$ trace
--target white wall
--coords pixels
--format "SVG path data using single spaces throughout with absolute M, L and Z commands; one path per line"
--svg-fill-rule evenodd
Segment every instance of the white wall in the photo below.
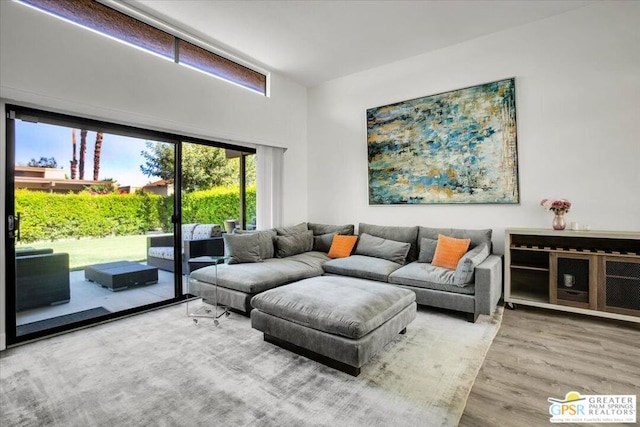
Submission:
M 566 197 L 575 205 L 566 220 L 589 224 L 592 229 L 640 230 L 640 2 L 615 3 L 604 2 L 535 23 L 473 40 L 458 45 L 331 81 L 309 90 L 308 107 L 309 221 L 332 223 L 369 223 L 393 225 L 415 225 L 494 229 L 494 246 L 499 253 L 503 251 L 504 229 L 510 227 L 551 227 L 553 214 L 539 207 L 540 199 Z M 497 80 L 516 77 L 519 173 L 521 200 L 520 205 L 460 205 L 368 206 L 366 126 L 366 109 Z
M 286 147 L 284 166 L 284 224 L 293 224 L 307 219 L 307 188 L 305 164 L 298 159 L 306 159 L 306 89 L 276 74 L 271 74 L 271 97 L 265 97 L 140 51 L 12 2 L 0 1 L 0 97 L 2 102 L 31 106 L 48 110 L 210 139 L 228 140 L 237 143 L 262 144 Z M 0 278 L 0 348 L 4 347 L 4 303 L 5 269 L 3 263 Z M 2 119 L 0 180 L 4 179 L 6 146 L 4 124 Z M 0 198 L 4 201 L 5 185 L 1 181 Z M 0 214 L 4 225 L 5 212 Z

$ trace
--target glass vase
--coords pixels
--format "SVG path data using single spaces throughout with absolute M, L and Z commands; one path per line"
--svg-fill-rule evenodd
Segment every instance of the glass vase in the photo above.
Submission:
M 554 231 L 555 230 L 564 230 L 566 226 L 566 224 L 564 216 L 564 212 L 560 212 L 562 213 L 556 213 L 554 216 L 553 223 L 552 223 Z

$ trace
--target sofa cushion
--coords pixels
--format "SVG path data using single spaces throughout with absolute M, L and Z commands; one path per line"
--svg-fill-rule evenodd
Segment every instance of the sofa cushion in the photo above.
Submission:
M 276 245 L 276 253 L 279 258 L 283 258 L 310 251 L 313 249 L 313 235 L 312 231 L 308 231 L 296 234 L 276 236 L 275 241 Z
M 325 254 L 313 251 L 284 258 L 273 258 L 265 260 L 261 263 L 254 263 L 229 265 L 223 264 L 218 266 L 218 286 L 250 294 L 255 294 L 279 286 L 307 278 L 322 275 L 323 271 L 322 265 L 329 259 Z M 215 266 L 209 266 L 197 270 L 191 273 L 190 277 L 196 280 L 212 284 L 216 282 L 216 275 Z
M 278 227 L 274 229 L 277 233 L 277 235 L 289 235 L 303 233 L 307 231 L 308 231 L 307 223 L 301 223 L 294 226 L 288 227 Z
M 318 235 L 314 235 L 313 240 L 313 250 L 327 253 L 330 249 L 333 242 L 333 238 L 338 234 L 334 232 Z
M 373 236 L 366 233 L 363 233 L 359 235 L 358 243 L 356 249 L 355 254 L 369 256 L 388 260 L 402 265 L 405 263 L 407 255 L 410 249 L 410 243 L 405 243 Z
M 149 247 L 148 252 L 148 256 L 161 259 L 174 260 L 174 248 L 166 246 L 159 246 L 157 247 Z
M 435 253 L 433 258 L 432 265 L 451 269 L 455 269 L 459 261 L 468 250 L 470 243 L 470 239 L 458 239 L 439 234 Z
M 189 224 L 182 224 L 181 229 L 182 235 L 182 239 L 185 240 L 192 240 L 194 228 L 199 224 L 193 223 Z
M 425 237 L 437 240 L 439 234 L 460 239 L 465 239 L 467 238 L 471 240 L 470 249 L 471 249 L 480 244 L 485 242 L 489 244 L 489 248 L 491 251 L 491 245 L 492 229 L 464 229 L 442 228 L 419 227 L 419 235 L 418 233 L 419 240 Z
M 225 251 L 225 255 L 230 258 L 227 261 L 228 264 L 251 263 L 261 262 L 263 261 L 260 255 L 260 236 L 256 234 L 224 234 L 223 236 Z
M 435 252 L 437 244 L 437 240 L 429 238 L 424 237 L 420 239 L 419 250 L 418 262 L 425 263 L 431 263 L 433 259 Z
M 334 259 L 325 263 L 323 266 L 325 273 L 335 274 L 386 282 L 389 275 L 402 266 L 398 263 L 378 258 L 360 255 L 353 255 L 349 257 Z
M 355 228 L 353 224 L 341 225 L 335 225 L 312 223 L 307 223 L 308 229 L 313 231 L 314 236 L 326 234 L 330 233 L 334 233 L 342 235 L 354 235 L 354 228 Z
M 454 278 L 454 284 L 458 286 L 465 286 L 473 281 L 475 267 L 484 261 L 490 254 L 489 245 L 486 243 L 482 243 L 466 253 L 459 261 L 456 268 Z
M 463 287 L 454 285 L 455 275 L 455 271 L 453 270 L 433 266 L 425 263 L 413 262 L 402 267 L 391 273 L 388 279 L 389 283 L 428 289 L 457 293 L 473 295 L 475 292 L 475 286 L 473 283 Z
M 221 234 L 221 229 L 219 225 L 215 224 L 197 224 L 194 228 L 192 232 L 191 238 L 187 239 L 186 238 L 183 240 L 194 240 L 207 239 L 213 237 L 219 237 Z
M 261 293 L 252 299 L 252 306 L 262 312 L 320 331 L 353 339 L 360 339 L 382 325 L 415 301 L 415 293 L 388 285 L 350 278 L 325 276 L 307 279 Z
M 373 225 L 364 223 L 359 223 L 359 234 L 365 233 L 374 236 L 401 242 L 410 243 L 411 247 L 407 256 L 407 262 L 411 262 L 416 260 L 418 256 L 417 242 L 418 234 L 418 227 L 388 226 Z
M 353 249 L 358 239 L 358 236 L 348 235 L 337 235 L 333 237 L 333 242 L 330 249 L 328 253 L 329 258 L 340 258 L 349 257 L 353 251 Z
M 274 242 L 277 235 L 276 230 L 262 230 L 258 231 L 235 229 L 233 234 L 255 234 L 259 236 L 259 249 L 261 259 L 266 259 L 273 258 L 275 254 Z

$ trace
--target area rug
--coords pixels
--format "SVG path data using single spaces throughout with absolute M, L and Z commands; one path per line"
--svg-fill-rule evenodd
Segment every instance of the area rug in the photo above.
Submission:
M 16 326 L 16 330 L 17 336 L 21 336 L 30 333 L 36 332 L 81 321 L 90 319 L 112 313 L 104 307 L 98 307 L 90 309 L 64 315 Z
M 419 308 L 416 320 L 408 326 L 406 335 L 400 335 L 366 365 L 358 377 L 353 377 L 264 342 L 261 333 L 251 328 L 249 319 L 238 314 L 222 319 L 218 328 L 209 318 L 196 324 L 188 318 L 184 304 L 170 307 L 17 347 L 0 353 L 0 423 L 4 426 L 207 426 L 218 425 L 241 426 L 457 426 L 476 376 L 502 320 L 502 308 L 498 308 L 493 316 L 480 316 L 476 324 L 467 323 L 461 314 Z

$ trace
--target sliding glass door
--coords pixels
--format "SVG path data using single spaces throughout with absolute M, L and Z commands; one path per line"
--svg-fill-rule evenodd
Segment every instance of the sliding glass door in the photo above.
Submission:
M 176 271 L 174 253 L 180 258 L 181 248 L 177 245 L 174 231 L 176 190 L 172 179 L 164 180 L 145 171 L 145 152 L 150 144 L 161 145 L 168 154 L 166 161 L 175 164 L 177 144 L 171 141 L 153 140 L 154 134 L 145 135 L 115 126 L 103 126 L 98 123 L 18 110 L 8 124 L 12 138 L 6 143 L 11 146 L 12 181 L 14 276 L 13 301 L 10 337 L 16 342 L 123 315 L 178 299 L 182 294 L 182 278 Z
M 15 106 L 7 106 L 6 201 L 7 210 L 6 261 L 6 320 L 9 345 L 185 300 L 189 259 L 223 255 L 222 235 L 237 228 L 253 229 L 256 221 L 255 150 L 226 144 Z
M 253 229 L 256 217 L 255 150 L 203 140 L 15 106 L 7 106 L 7 179 L 6 198 L 8 231 L 5 244 L 7 261 L 6 318 L 8 345 L 185 300 L 186 276 L 190 272 L 189 259 L 223 255 L 222 234 L 236 228 Z

